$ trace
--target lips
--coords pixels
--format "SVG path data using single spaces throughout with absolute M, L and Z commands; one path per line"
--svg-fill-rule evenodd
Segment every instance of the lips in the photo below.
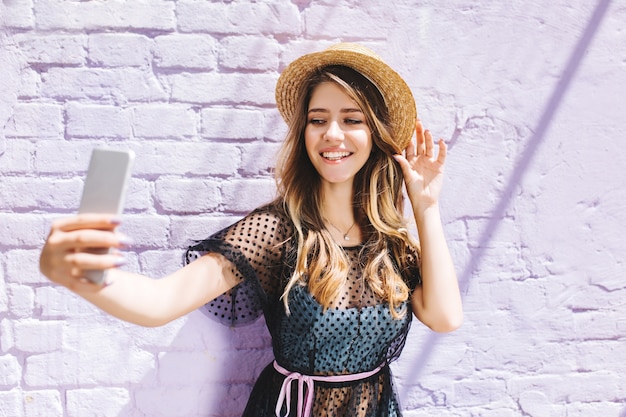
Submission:
M 332 161 L 338 161 L 345 158 L 350 156 L 353 153 L 344 151 L 342 152 L 322 152 L 320 155 L 325 159 Z

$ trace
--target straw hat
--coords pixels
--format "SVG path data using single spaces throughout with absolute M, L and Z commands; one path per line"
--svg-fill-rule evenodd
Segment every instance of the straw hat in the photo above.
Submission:
M 405 149 L 410 142 L 414 132 L 417 113 L 414 98 L 410 89 L 404 80 L 376 54 L 371 50 L 363 46 L 352 43 L 338 43 L 323 51 L 307 54 L 295 60 L 283 71 L 278 80 L 275 95 L 278 109 L 285 121 L 289 124 L 294 114 L 298 93 L 304 82 L 313 72 L 320 68 L 332 65 L 340 65 L 352 68 L 368 78 L 379 90 L 388 108 L 391 126 L 393 130 L 397 147 L 399 152 Z

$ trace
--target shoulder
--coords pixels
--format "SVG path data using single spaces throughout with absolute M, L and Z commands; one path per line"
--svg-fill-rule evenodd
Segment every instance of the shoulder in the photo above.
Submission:
M 251 226 L 257 229 L 271 231 L 279 231 L 284 233 L 288 230 L 293 230 L 293 224 L 291 219 L 282 205 L 281 201 L 277 201 L 260 207 L 251 212 L 245 219 Z

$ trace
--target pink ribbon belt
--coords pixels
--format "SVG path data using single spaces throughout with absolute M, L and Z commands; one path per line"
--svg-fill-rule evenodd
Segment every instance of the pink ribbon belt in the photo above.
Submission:
M 373 370 L 365 372 L 353 374 L 326 376 L 315 376 L 305 375 L 295 372 L 291 372 L 284 368 L 274 361 L 273 366 L 277 371 L 286 377 L 283 382 L 279 395 L 275 411 L 277 417 L 284 417 L 280 414 L 282 406 L 286 403 L 287 417 L 290 413 L 291 395 L 291 383 L 296 379 L 298 383 L 298 394 L 297 417 L 308 417 L 311 411 L 314 394 L 314 381 L 333 382 L 347 382 L 359 380 L 367 378 L 377 373 L 386 365 L 382 364 Z M 306 393 L 304 393 L 304 386 L 306 383 Z

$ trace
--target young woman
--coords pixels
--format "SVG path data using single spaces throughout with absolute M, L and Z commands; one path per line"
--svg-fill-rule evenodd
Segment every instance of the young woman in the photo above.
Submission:
M 437 146 L 418 120 L 412 93 L 402 78 L 369 49 L 353 44 L 338 44 L 322 52 L 305 55 L 286 67 L 275 88 L 278 108 L 290 128 L 276 170 L 279 198 L 187 250 L 187 266 L 160 281 L 118 270 L 121 262 L 118 254 L 96 255 L 82 251 L 92 247 L 123 248 L 125 238 L 115 231 L 120 221 L 110 216 L 85 214 L 55 222 L 41 256 L 41 270 L 45 275 L 118 318 L 145 326 L 159 326 L 202 306 L 230 326 L 250 322 L 263 313 L 273 341 L 275 360 L 261 372 L 243 416 L 400 416 L 400 409 L 393 390 L 389 365 L 402 351 L 413 314 L 433 331 L 444 332 L 456 329 L 462 321 L 461 301 L 454 267 L 445 241 L 438 206 L 447 146 L 441 139 Z M 82 270 L 110 268 L 108 285 L 97 286 L 82 279 Z M 409 234 L 403 214 L 403 182 L 417 226 L 418 242 Z

